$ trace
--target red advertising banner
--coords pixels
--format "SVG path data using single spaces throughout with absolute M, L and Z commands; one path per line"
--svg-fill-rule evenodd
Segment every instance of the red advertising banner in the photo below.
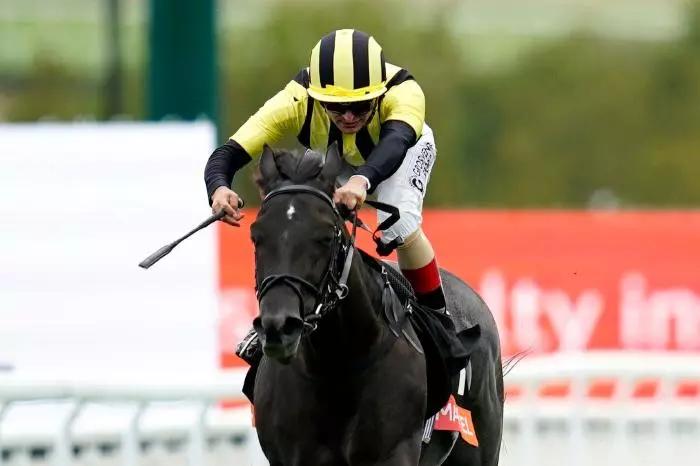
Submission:
M 424 229 L 435 247 L 440 264 L 466 281 L 481 294 L 490 307 L 499 326 L 504 356 L 526 351 L 533 353 L 598 349 L 638 349 L 684 351 L 700 351 L 700 212 L 649 211 L 628 212 L 526 211 L 427 211 L 424 217 Z M 253 256 L 248 227 L 256 213 L 250 210 L 244 226 L 239 229 L 223 225 L 219 226 L 222 361 L 224 365 L 237 364 L 232 352 L 237 341 L 245 334 L 257 312 L 257 304 L 253 290 Z M 367 233 L 359 242 L 368 250 L 373 250 Z M 375 215 L 370 210 L 362 216 L 369 220 Z

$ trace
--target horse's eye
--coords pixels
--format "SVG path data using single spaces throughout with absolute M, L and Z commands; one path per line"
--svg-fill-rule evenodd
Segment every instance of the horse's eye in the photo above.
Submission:
M 317 244 L 325 246 L 330 246 L 331 242 L 332 243 L 333 238 L 334 237 L 325 235 L 325 236 L 316 237 L 314 240 Z

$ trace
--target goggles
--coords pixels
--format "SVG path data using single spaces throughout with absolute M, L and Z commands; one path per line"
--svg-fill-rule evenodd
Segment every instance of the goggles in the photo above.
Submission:
M 372 110 L 374 103 L 374 99 L 347 103 L 325 102 L 322 103 L 325 109 L 332 113 L 343 114 L 348 111 L 357 116 L 363 116 Z

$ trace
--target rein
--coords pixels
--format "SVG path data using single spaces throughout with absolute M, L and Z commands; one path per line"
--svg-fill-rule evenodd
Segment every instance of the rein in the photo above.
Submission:
M 334 236 L 328 268 L 318 285 L 313 284 L 295 274 L 276 274 L 265 277 L 256 287 L 257 298 L 259 303 L 264 296 L 274 285 L 281 284 L 286 285 L 294 291 L 299 300 L 300 314 L 303 322 L 305 333 L 309 334 L 317 329 L 318 323 L 328 312 L 336 308 L 337 304 L 348 296 L 349 290 L 347 283 L 355 250 L 355 241 L 358 222 L 357 212 L 353 212 L 352 219 L 353 228 L 350 236 L 343 235 L 343 225 L 345 221 L 333 201 L 325 192 L 307 185 L 295 184 L 278 188 L 269 192 L 262 201 L 262 206 L 273 197 L 285 194 L 309 194 L 321 199 L 331 208 L 337 220 L 334 224 Z M 398 208 L 374 201 L 365 201 L 376 208 L 390 213 L 390 217 L 379 225 L 373 236 L 377 242 L 377 231 L 381 231 L 393 225 L 399 218 Z M 306 288 L 312 293 L 316 300 L 313 313 L 305 315 L 303 301 L 302 288 Z M 340 260 L 342 256 L 342 266 Z

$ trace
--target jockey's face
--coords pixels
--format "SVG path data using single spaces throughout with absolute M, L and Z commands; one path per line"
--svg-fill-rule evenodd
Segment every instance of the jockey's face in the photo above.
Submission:
M 365 126 L 372 115 L 376 104 L 376 99 L 349 103 L 322 103 L 329 117 L 342 133 L 349 134 L 357 133 Z

